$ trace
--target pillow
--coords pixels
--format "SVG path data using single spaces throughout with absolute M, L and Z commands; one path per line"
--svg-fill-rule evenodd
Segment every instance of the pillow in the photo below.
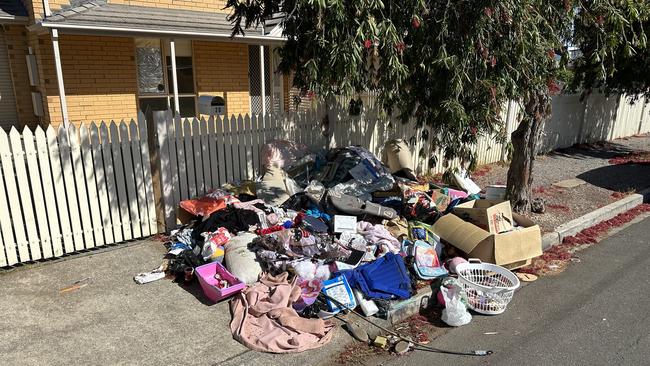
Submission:
M 260 265 L 256 260 L 256 256 L 254 252 L 248 249 L 248 245 L 258 236 L 254 234 L 245 232 L 231 238 L 229 242 L 225 246 L 225 261 L 227 270 L 236 277 L 247 284 L 252 284 L 258 281 L 258 279 L 263 270 Z

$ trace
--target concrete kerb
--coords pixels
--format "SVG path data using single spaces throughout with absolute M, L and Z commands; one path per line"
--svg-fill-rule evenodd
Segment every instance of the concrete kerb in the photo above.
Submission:
M 557 227 L 555 231 L 545 234 L 542 239 L 543 250 L 545 251 L 556 245 L 561 243 L 567 237 L 572 236 L 587 228 L 608 220 L 620 214 L 644 203 L 650 200 L 650 186 L 638 193 L 633 194 L 611 204 L 605 206 Z

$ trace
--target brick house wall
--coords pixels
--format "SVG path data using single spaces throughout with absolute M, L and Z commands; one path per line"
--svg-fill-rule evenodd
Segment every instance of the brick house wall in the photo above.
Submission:
M 35 20 L 39 20 L 43 19 L 45 12 L 42 0 L 21 0 L 27 10 L 31 23 Z M 65 7 L 70 6 L 70 0 L 50 0 L 48 1 L 50 9 L 53 13 L 58 11 Z
M 135 59 L 135 46 L 133 38 L 119 37 L 71 35 L 61 34 L 59 44 L 60 48 L 69 119 L 73 123 L 116 119 L 114 120 L 137 118 L 137 71 Z M 197 95 L 218 95 L 226 98 L 226 110 L 228 114 L 246 114 L 250 112 L 250 105 L 248 71 L 248 44 L 227 42 L 193 41 L 195 79 Z M 45 34 L 31 41 L 38 46 L 39 60 L 39 73 L 41 77 L 41 87 L 37 88 L 44 96 L 44 124 L 51 124 L 56 127 L 63 122 L 61 112 L 51 38 Z
M 42 0 L 22 0 L 23 5 L 27 10 L 30 21 L 33 25 L 35 19 L 39 20 L 43 18 L 44 13 L 44 9 Z
M 69 118 L 71 122 L 130 119 L 137 117 L 136 96 L 136 67 L 134 57 L 134 43 L 132 38 L 95 36 L 67 35 L 60 35 L 59 42 Z M 59 97 L 51 38 L 47 35 L 38 37 L 39 71 L 41 78 L 41 92 L 44 97 L 44 124 L 49 123 L 56 127 L 63 122 Z
M 70 122 L 131 119 L 137 117 L 136 95 L 137 91 L 136 66 L 134 52 L 134 42 L 133 38 L 97 36 L 60 35 L 60 50 L 68 113 Z M 47 103 L 51 124 L 56 125 L 62 123 L 61 109 L 58 93 L 51 43 L 42 53 L 44 68 L 44 73 L 47 77 L 46 83 Z
M 154 8 L 160 8 L 175 9 L 221 13 L 229 13 L 229 10 L 224 10 L 226 2 L 225 0 L 108 0 L 108 3 L 112 4 L 116 4 L 147 7 Z
M 137 86 L 137 68 L 135 58 L 135 43 L 133 38 L 125 37 L 91 36 L 60 34 L 59 41 L 69 120 L 74 123 L 115 119 L 115 120 L 136 118 L 138 109 Z M 51 35 L 27 32 L 25 26 L 13 26 L 9 28 L 8 40 L 11 44 L 12 73 L 16 75 L 15 85 L 16 99 L 20 101 L 17 109 L 21 123 L 59 126 L 63 121 L 61 112 Z M 250 113 L 248 61 L 248 45 L 242 43 L 195 40 L 193 44 L 195 83 L 197 95 L 218 95 L 226 98 L 226 113 L 235 115 Z M 176 0 L 108 0 L 109 3 L 158 8 L 168 8 L 210 12 L 224 12 L 225 0 L 180 1 Z M 29 86 L 25 57 L 30 46 L 36 56 L 39 75 L 39 85 L 34 87 Z M 41 0 L 22 0 L 29 13 L 31 25 L 43 18 L 44 10 Z M 43 105 L 43 117 L 34 117 L 31 97 L 31 91 L 41 92 Z M 53 13 L 70 4 L 70 0 L 48 0 Z
M 250 113 L 249 81 L 248 74 L 248 45 L 239 43 L 199 41 L 193 41 L 195 77 L 198 95 L 218 95 L 226 98 L 226 111 L 229 115 Z
M 63 75 L 67 100 L 69 119 L 76 122 L 104 119 L 126 119 L 137 118 L 137 107 L 136 103 L 137 83 L 136 65 L 134 53 L 135 46 L 133 38 L 66 35 L 61 35 L 60 40 L 60 49 L 62 61 Z
M 229 13 L 229 10 L 223 10 L 226 4 L 226 0 L 108 0 L 107 2 L 111 4 L 139 6 L 154 8 L 176 9 L 207 12 L 224 13 Z M 29 13 L 31 21 L 43 19 L 44 15 L 44 8 L 42 0 L 22 0 Z M 62 8 L 70 6 L 70 0 L 49 0 L 48 2 L 52 12 L 60 11 Z

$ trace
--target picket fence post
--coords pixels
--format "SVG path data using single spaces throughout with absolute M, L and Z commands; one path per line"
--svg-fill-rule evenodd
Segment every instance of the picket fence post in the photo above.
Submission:
M 176 219 L 174 207 L 174 188 L 172 177 L 172 164 L 170 152 L 170 137 L 168 133 L 168 126 L 174 125 L 169 111 L 153 111 L 150 131 L 154 132 L 148 136 L 150 142 L 149 147 L 149 151 L 154 199 L 156 209 L 157 225 L 159 231 L 168 231 L 172 229 L 176 223 Z

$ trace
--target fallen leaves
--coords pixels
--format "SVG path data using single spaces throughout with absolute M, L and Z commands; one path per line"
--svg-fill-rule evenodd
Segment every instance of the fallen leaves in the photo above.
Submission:
M 519 269 L 519 272 L 541 275 L 557 274 L 561 272 L 567 267 L 570 262 L 580 262 L 575 259 L 574 253 L 585 248 L 595 244 L 602 239 L 604 235 L 614 228 L 619 227 L 631 221 L 638 216 L 644 213 L 650 212 L 650 204 L 643 204 L 618 215 L 611 219 L 602 222 L 598 224 L 585 229 L 573 236 L 566 237 L 561 244 L 555 246 L 544 252 L 542 256 L 534 259 L 530 265 Z

